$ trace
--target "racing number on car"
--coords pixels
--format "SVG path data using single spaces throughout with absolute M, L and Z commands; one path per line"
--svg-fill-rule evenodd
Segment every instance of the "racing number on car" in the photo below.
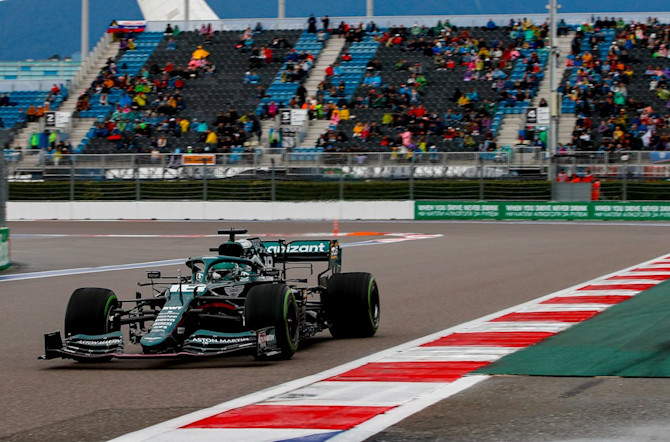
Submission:
M 264 266 L 270 268 L 271 268 L 274 266 L 273 257 L 270 255 L 268 255 L 264 257 Z

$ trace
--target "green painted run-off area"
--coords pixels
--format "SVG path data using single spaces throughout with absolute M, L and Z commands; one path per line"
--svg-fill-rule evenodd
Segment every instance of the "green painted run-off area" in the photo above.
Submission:
M 595 316 L 541 342 L 511 354 L 476 372 L 480 374 L 500 374 L 558 376 L 611 376 L 634 377 L 670 377 L 670 280 L 607 309 Z

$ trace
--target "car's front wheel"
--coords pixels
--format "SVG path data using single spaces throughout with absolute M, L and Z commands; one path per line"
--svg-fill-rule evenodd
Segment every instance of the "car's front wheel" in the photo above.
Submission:
M 245 323 L 250 329 L 255 330 L 266 327 L 275 327 L 277 343 L 281 353 L 268 359 L 290 359 L 297 350 L 299 341 L 300 328 L 298 306 L 290 288 L 283 284 L 262 284 L 251 288 L 245 300 Z
M 113 291 L 108 289 L 102 288 L 89 287 L 76 289 L 71 296 L 66 309 L 64 329 L 66 338 L 77 334 L 94 335 L 100 335 L 109 333 L 120 330 L 119 322 L 114 320 L 113 310 L 119 306 L 119 302 Z

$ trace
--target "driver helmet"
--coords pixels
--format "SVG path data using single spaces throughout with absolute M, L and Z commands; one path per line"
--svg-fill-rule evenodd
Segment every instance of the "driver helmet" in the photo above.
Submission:
M 239 266 L 235 263 L 231 263 L 228 262 L 224 263 L 215 264 L 212 268 L 212 280 L 216 280 L 229 279 L 238 273 Z

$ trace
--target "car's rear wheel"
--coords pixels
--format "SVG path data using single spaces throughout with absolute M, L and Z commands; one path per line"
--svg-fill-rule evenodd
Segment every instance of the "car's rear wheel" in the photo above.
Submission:
M 260 356 L 259 359 L 290 359 L 297 350 L 299 341 L 300 328 L 298 306 L 290 288 L 283 284 L 263 284 L 251 288 L 245 300 L 245 323 L 250 329 L 255 330 L 266 327 L 275 327 L 277 344 L 280 349 L 280 354 L 269 357 Z
M 327 289 L 322 296 L 325 312 L 331 324 L 330 331 L 333 337 L 339 338 L 352 337 L 358 338 L 374 336 L 378 328 L 380 317 L 380 302 L 378 286 L 375 279 L 370 273 L 358 272 L 333 274 L 327 282 Z
M 99 335 L 119 331 L 120 327 L 119 322 L 114 320 L 113 310 L 120 304 L 114 292 L 108 289 L 87 287 L 89 288 L 79 288 L 73 292 L 68 303 L 65 315 L 65 338 L 78 334 Z

